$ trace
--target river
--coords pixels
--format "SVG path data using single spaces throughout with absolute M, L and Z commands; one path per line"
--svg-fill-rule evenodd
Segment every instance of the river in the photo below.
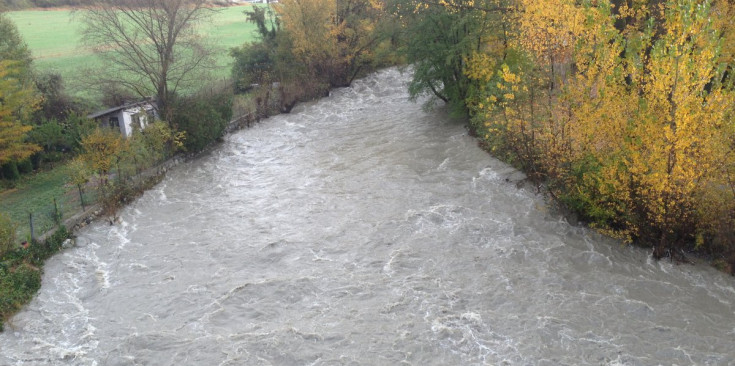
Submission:
M 484 153 L 462 125 L 439 110 L 427 112 L 405 94 L 408 76 L 390 68 L 358 81 L 320 101 L 297 106 L 292 114 L 273 117 L 250 129 L 227 136 L 224 143 L 198 159 L 172 169 L 165 180 L 121 212 L 121 222 L 113 226 L 101 221 L 79 231 L 77 245 L 48 260 L 39 294 L 0 334 L 0 365 L 634 365 L 735 365 L 735 279 L 707 267 L 652 261 L 647 251 L 626 246 L 574 225 L 547 208 L 543 198 L 517 184 L 521 174 Z

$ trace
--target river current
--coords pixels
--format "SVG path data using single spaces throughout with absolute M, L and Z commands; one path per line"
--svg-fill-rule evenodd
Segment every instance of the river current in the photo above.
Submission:
M 206 155 L 172 169 L 165 180 L 121 212 L 121 222 L 113 226 L 101 221 L 78 232 L 77 247 L 62 251 L 46 263 L 41 292 L 0 334 L 0 365 L 660 365 L 735 365 L 735 279 L 707 267 L 655 262 L 645 250 L 628 247 L 574 225 L 547 208 L 542 198 L 517 184 L 521 174 L 484 153 L 459 121 L 452 120 L 441 109 L 427 112 L 407 99 L 407 76 L 391 68 L 362 79 L 320 101 L 299 106 L 290 114 L 273 117 L 250 129 L 236 132 Z

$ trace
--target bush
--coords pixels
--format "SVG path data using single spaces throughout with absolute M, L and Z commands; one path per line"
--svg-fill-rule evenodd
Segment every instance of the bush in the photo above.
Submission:
M 41 275 L 40 270 L 28 264 L 24 263 L 12 269 L 0 268 L 0 331 L 3 331 L 3 320 L 4 320 L 19 310 L 22 306 L 30 301 L 41 286 Z
M 32 172 L 33 170 L 33 165 L 30 158 L 25 160 L 24 160 L 17 164 L 18 169 L 20 174 L 27 174 Z
M 18 180 L 20 178 L 20 174 L 16 162 L 11 161 L 5 164 L 1 167 L 2 178 L 12 181 Z
M 34 242 L 28 249 L 16 248 L 0 255 L 0 333 L 3 329 L 3 322 L 19 310 L 32 299 L 41 286 L 41 272 L 40 268 L 45 260 L 60 250 L 63 242 L 71 235 L 64 226 L 60 226 L 58 230 L 48 239 L 42 243 Z
M 179 99 L 175 103 L 173 118 L 173 125 L 180 131 L 185 132 L 184 148 L 190 152 L 199 152 L 216 140 L 224 135 L 227 126 L 232 116 L 232 104 L 233 96 L 230 88 L 223 88 L 222 90 L 203 93 L 193 96 Z
M 0 213 L 0 259 L 7 252 L 13 248 L 15 244 L 16 236 L 16 227 L 6 215 Z

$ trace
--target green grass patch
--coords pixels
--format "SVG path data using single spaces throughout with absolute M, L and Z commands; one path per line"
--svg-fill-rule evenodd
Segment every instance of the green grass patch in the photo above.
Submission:
M 40 71 L 52 71 L 61 74 L 71 93 L 76 96 L 89 97 L 84 87 L 84 69 L 98 67 L 100 62 L 91 51 L 82 45 L 81 34 L 83 11 L 75 11 L 68 9 L 53 9 L 51 10 L 35 10 L 15 11 L 6 13 L 9 18 L 14 21 L 20 33 L 32 52 L 36 69 Z M 249 9 L 252 5 L 243 5 L 221 8 L 212 8 L 214 13 L 209 23 L 199 25 L 200 32 L 208 38 L 209 42 L 217 47 L 216 57 L 217 67 L 214 73 L 214 78 L 225 78 L 229 76 L 232 60 L 229 54 L 229 49 L 254 40 L 256 28 L 254 24 L 248 22 L 243 12 Z
M 57 206 L 63 218 L 69 217 L 81 210 L 78 194 L 75 187 L 69 186 L 67 182 L 69 167 L 65 164 L 61 164 L 50 170 L 39 172 L 31 175 L 23 176 L 13 189 L 0 191 L 0 212 L 4 213 L 18 226 L 17 239 L 20 241 L 29 239 L 30 235 L 29 213 L 33 214 L 34 224 L 34 231 L 37 236 L 57 225 L 54 219 Z M 53 205 L 56 198 L 56 206 Z

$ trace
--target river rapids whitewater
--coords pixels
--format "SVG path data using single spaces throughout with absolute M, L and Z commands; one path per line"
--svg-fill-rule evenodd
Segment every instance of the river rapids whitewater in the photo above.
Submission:
M 273 117 L 252 128 L 234 133 L 206 155 L 174 168 L 162 182 L 121 212 L 121 222 L 112 226 L 102 220 L 79 231 L 77 245 L 48 260 L 39 294 L 0 334 L 0 365 L 674 365 L 735 365 L 735 279 L 707 267 L 652 261 L 647 251 L 626 246 L 574 225 L 549 209 L 533 189 L 519 188 L 520 173 L 484 153 L 459 121 L 452 120 L 441 109 L 429 112 L 407 98 L 408 75 L 389 68 L 358 81 L 320 101 L 300 105 L 290 114 Z

